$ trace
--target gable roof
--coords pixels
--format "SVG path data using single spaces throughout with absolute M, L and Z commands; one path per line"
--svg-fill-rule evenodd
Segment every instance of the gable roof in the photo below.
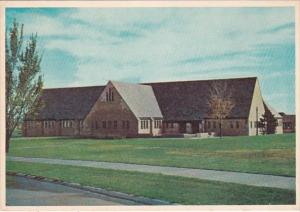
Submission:
M 276 118 L 282 118 L 282 114 L 281 116 L 280 113 L 279 113 L 270 105 L 264 100 L 263 101 L 263 102 L 265 110 L 269 110 L 274 116 Z
M 91 87 L 83 87 L 65 88 L 45 89 L 43 90 L 42 99 L 44 105 L 36 118 L 37 119 L 63 120 L 64 119 L 83 119 L 87 114 L 95 103 L 98 98 L 103 90 L 105 86 L 93 86 Z
M 179 121 L 198 120 L 203 118 L 207 118 L 208 106 L 207 102 L 209 98 L 209 91 L 213 82 L 218 81 L 227 82 L 228 86 L 232 88 L 232 96 L 235 106 L 230 113 L 229 118 L 248 118 L 257 77 L 249 78 L 224 79 L 216 80 L 181 81 L 173 82 L 163 82 L 153 83 L 133 84 L 113 81 L 111 82 L 115 87 L 128 105 L 136 117 L 162 117 L 166 120 Z M 72 119 L 84 119 L 103 91 L 106 86 L 94 86 L 90 87 L 63 88 L 49 89 L 44 89 L 42 99 L 45 103 L 45 107 L 41 109 L 41 111 L 36 119 L 51 119 L 55 120 Z
M 138 84 L 133 84 L 114 81 L 111 81 L 111 82 L 127 104 L 130 109 L 134 114 L 137 117 L 153 117 L 162 118 L 162 114 L 151 86 Z
M 192 120 L 198 120 L 201 118 L 206 118 L 208 110 L 209 110 L 207 102 L 209 98 L 209 92 L 213 82 L 218 81 L 226 82 L 232 89 L 232 96 L 235 106 L 230 113 L 229 118 L 248 118 L 255 86 L 257 78 L 255 76 L 250 78 L 223 79 L 217 80 L 184 81 L 173 82 L 145 83 L 143 84 L 152 86 L 154 92 L 163 116 L 165 120 L 181 121 Z

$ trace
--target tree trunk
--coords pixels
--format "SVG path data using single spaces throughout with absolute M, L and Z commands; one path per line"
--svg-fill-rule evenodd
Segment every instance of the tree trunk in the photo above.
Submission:
M 9 151 L 9 144 L 10 138 L 8 134 L 6 134 L 6 153 L 10 152 Z
M 219 124 L 219 134 L 221 135 L 219 135 L 221 140 L 222 136 L 222 120 L 220 117 Z

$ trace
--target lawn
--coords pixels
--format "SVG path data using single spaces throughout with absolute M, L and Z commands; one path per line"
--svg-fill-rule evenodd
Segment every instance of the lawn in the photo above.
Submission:
M 67 159 L 88 160 L 118 162 L 155 165 L 196 168 L 236 171 L 241 172 L 258 173 L 288 176 L 295 176 L 295 134 L 280 135 L 232 137 L 203 139 L 156 138 L 126 139 L 111 140 L 95 139 L 59 138 L 12 138 L 9 156 L 37 157 Z
M 60 179 L 69 182 L 79 183 L 82 185 L 86 185 L 103 188 L 109 190 L 118 191 L 146 197 L 159 199 L 169 201 L 170 203 L 212 205 L 233 205 L 274 204 L 295 204 L 295 191 L 271 188 L 267 188 L 211 181 L 171 176 L 167 176 L 158 174 L 147 174 L 138 172 L 109 170 L 104 169 L 57 165 L 39 164 L 34 163 L 14 162 L 9 161 L 7 164 L 7 171 L 20 172 L 39 176 L 43 176 L 54 179 Z

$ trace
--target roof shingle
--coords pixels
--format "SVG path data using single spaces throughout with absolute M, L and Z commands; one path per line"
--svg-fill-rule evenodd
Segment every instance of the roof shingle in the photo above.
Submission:
M 103 90 L 105 86 L 94 86 L 90 87 L 85 87 L 67 88 L 43 89 L 42 101 L 44 102 L 44 106 L 39 114 L 36 119 L 48 119 L 52 120 L 75 119 L 83 119 L 87 114 L 95 103 L 98 98 Z
M 218 81 L 227 82 L 227 85 L 232 88 L 232 96 L 235 106 L 230 113 L 229 118 L 248 118 L 253 94 L 257 77 L 252 77 L 250 78 L 224 79 L 216 80 L 183 81 L 154 83 L 144 83 L 147 85 L 151 85 L 153 89 L 162 113 L 165 120 L 181 121 L 196 120 L 207 117 L 208 107 L 209 92 L 213 82 Z

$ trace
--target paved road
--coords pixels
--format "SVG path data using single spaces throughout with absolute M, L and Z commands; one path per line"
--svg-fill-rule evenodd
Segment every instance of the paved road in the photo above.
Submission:
M 13 161 L 17 161 L 37 163 L 52 164 L 67 165 L 89 167 L 109 169 L 120 170 L 136 171 L 150 173 L 157 173 L 166 175 L 179 176 L 209 180 L 242 184 L 255 186 L 266 187 L 280 188 L 284 189 L 295 190 L 295 177 L 288 177 L 268 175 L 256 174 L 242 173 L 238 172 L 222 171 L 206 170 L 200 169 L 182 168 L 159 166 L 144 165 L 132 164 L 120 163 L 104 162 L 92 161 L 70 160 L 39 158 L 10 157 L 7 157 L 8 160 Z
M 103 195 L 90 192 L 62 185 L 30 179 L 24 177 L 14 176 L 7 176 L 6 203 L 9 206 L 62 206 L 77 205 L 86 206 L 119 205 L 132 205 L 137 203 L 121 199 L 114 198 Z

